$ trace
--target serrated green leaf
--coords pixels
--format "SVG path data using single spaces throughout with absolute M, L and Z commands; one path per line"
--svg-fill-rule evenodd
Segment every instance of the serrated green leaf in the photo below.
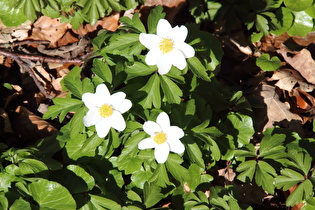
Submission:
M 143 189 L 144 195 L 144 203 L 147 208 L 148 208 L 154 205 L 160 201 L 164 196 L 162 192 L 161 194 L 161 188 L 156 185 L 155 184 L 146 182 L 144 185 L 144 191 Z
M 16 171 L 17 175 L 35 174 L 40 172 L 48 170 L 48 167 L 41 161 L 34 159 L 24 159 L 18 163 L 19 169 Z
M 53 99 L 54 105 L 50 106 L 47 111 L 43 116 L 43 119 L 47 119 L 49 118 L 53 119 L 57 117 L 60 113 L 59 119 L 60 124 L 64 119 L 67 113 L 72 112 L 74 112 L 83 105 L 83 102 L 81 100 L 69 98 L 58 98 L 58 97 Z
M 169 154 L 168 158 L 165 164 L 167 169 L 172 175 L 176 180 L 183 182 L 189 180 L 189 173 L 187 169 L 180 165 L 183 161 L 177 154 L 171 154 L 173 153 Z
M 134 62 L 131 66 L 127 66 L 125 70 L 127 74 L 129 74 L 131 78 L 139 76 L 144 76 L 152 74 L 155 70 L 156 72 L 156 67 L 149 66 L 141 62 Z
M 202 153 L 197 143 L 192 139 L 188 136 L 186 136 L 181 139 L 184 144 L 185 142 L 185 145 L 186 151 L 191 162 L 192 163 L 197 163 L 199 167 L 205 168 L 205 164 L 204 161 L 202 157 Z
M 19 178 L 14 175 L 5 173 L 0 173 L 0 181 L 1 179 L 0 186 L 0 191 L 5 192 L 9 191 L 8 190 L 8 188 L 11 188 L 11 183 L 18 181 L 19 181 Z
M 2 191 L 0 194 L 0 208 L 3 209 L 8 209 L 9 206 L 8 201 L 6 197 Z
M 279 27 L 270 31 L 270 32 L 276 35 L 280 35 L 287 31 L 292 25 L 294 21 L 294 17 L 292 11 L 288 9 L 285 7 L 281 7 L 275 12 L 276 18 L 277 18 L 280 25 L 277 26 Z
M 135 13 L 131 19 L 128 17 L 122 17 L 120 18 L 120 22 L 123 24 L 121 28 L 124 29 L 129 29 L 135 32 L 140 33 L 146 33 L 146 30 L 144 26 L 139 17 L 139 13 Z
M 105 82 L 112 83 L 112 73 L 110 69 L 107 64 L 102 61 L 98 59 L 93 59 L 93 66 L 92 71 L 97 75 L 102 78 Z
M 160 108 L 161 106 L 161 102 L 160 83 L 160 79 L 158 75 L 159 74 L 153 74 L 149 79 L 145 86 L 144 86 L 138 91 L 144 91 L 146 94 L 146 96 L 138 103 L 144 107 L 142 108 L 151 108 L 152 106 L 152 105 L 156 108 Z
M 245 183 L 246 181 L 247 183 L 247 177 L 251 182 L 255 173 L 256 167 L 257 162 L 254 160 L 250 160 L 245 162 L 244 162 L 239 165 L 236 170 L 238 172 L 242 172 L 237 176 L 237 180 L 238 179 Z
M 262 70 L 267 71 L 272 71 L 276 70 L 281 67 L 281 63 L 280 59 L 276 56 L 275 56 L 270 59 L 270 55 L 266 53 L 264 54 L 263 54 L 259 57 L 256 60 L 256 65 L 262 69 Z
M 262 188 L 271 194 L 275 193 L 274 192 L 274 189 L 275 187 L 273 183 L 274 181 L 274 177 L 277 175 L 275 169 L 265 161 L 259 161 L 256 168 L 255 179 L 256 182 L 258 186 L 262 186 Z
M 303 151 L 298 151 L 295 149 L 289 149 L 288 154 L 288 158 L 293 161 L 290 163 L 288 163 L 288 165 L 297 169 L 304 173 L 305 176 L 307 176 L 311 168 L 312 158 L 309 154 Z
M 170 183 L 166 169 L 165 164 L 158 164 L 155 170 L 152 175 L 148 181 L 154 183 L 158 186 L 164 188 L 168 185 L 170 184 Z
M 268 35 L 269 31 L 268 20 L 263 16 L 259 14 L 256 15 L 256 19 L 255 21 L 257 30 L 261 32 L 265 35 Z
M 247 145 L 250 141 L 250 139 L 254 133 L 253 122 L 252 118 L 249 116 L 238 113 L 229 113 L 227 116 L 227 118 L 231 123 L 236 131 L 237 134 L 236 135 L 239 148 L 240 147 L 244 146 L 242 145 Z
M 143 169 L 145 168 L 141 167 L 140 170 L 135 171 L 132 175 L 131 178 L 133 184 L 137 187 L 141 189 L 143 189 L 144 185 L 144 183 L 148 180 L 149 180 L 152 175 L 153 174 L 151 170 Z
M 73 95 L 79 98 L 81 98 L 83 93 L 82 90 L 82 86 L 81 77 L 80 72 L 81 74 L 81 69 L 77 66 L 76 66 L 63 78 L 62 83 Z
M 259 156 L 262 157 L 272 159 L 278 159 L 286 156 L 284 152 L 285 148 L 283 145 L 282 145 L 286 138 L 286 135 L 284 134 L 275 134 L 273 135 L 268 132 L 263 133 L 265 134 L 260 144 L 260 152 Z
M 313 186 L 312 182 L 308 179 L 307 179 L 299 185 L 298 186 L 293 192 L 294 193 L 290 194 L 286 201 L 286 205 L 289 206 L 293 206 L 296 204 L 302 203 L 303 201 L 308 199 L 314 195 Z
M 187 59 L 188 66 L 196 76 L 206 81 L 210 81 L 210 79 L 207 73 L 206 74 L 206 70 L 205 68 L 197 57 L 194 57 Z
M 153 9 L 151 10 L 149 15 L 148 18 L 147 25 L 148 23 L 148 33 L 151 34 L 156 34 L 157 25 L 159 20 L 164 18 L 165 17 L 165 13 L 163 12 L 163 8 L 160 4 Z
M 28 185 L 29 190 L 34 200 L 39 204 L 40 208 L 45 208 L 65 210 L 69 209 L 70 210 L 76 209 L 76 203 L 67 189 L 58 183 L 57 182 L 49 181 L 44 179 L 40 179 L 39 181 L 33 182 Z
M 91 157 L 95 156 L 96 148 L 105 140 L 102 138 L 98 137 L 96 133 L 91 136 L 92 137 L 86 138 L 86 135 L 84 134 L 77 135 L 77 138 L 72 138 L 67 142 L 65 147 L 68 155 L 71 159 L 76 160 L 79 158 L 84 156 Z
M 304 176 L 298 172 L 294 170 L 287 168 L 280 170 L 281 175 L 277 176 L 275 179 L 275 186 L 278 188 L 283 188 L 284 191 L 288 190 L 290 188 L 296 184 L 304 180 Z
M 181 102 L 181 98 L 183 95 L 183 94 L 180 88 L 171 80 L 166 76 L 164 75 L 160 75 L 160 79 L 161 87 L 163 91 L 165 97 L 168 103 L 173 103 L 178 104 Z

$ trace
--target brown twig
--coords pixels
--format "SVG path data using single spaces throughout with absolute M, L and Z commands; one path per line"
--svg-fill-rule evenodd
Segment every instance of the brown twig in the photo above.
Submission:
M 0 54 L 5 56 L 13 58 L 17 58 L 29 60 L 38 61 L 49 63 L 68 63 L 79 64 L 83 64 L 84 62 L 82 58 L 68 59 L 54 58 L 50 57 L 46 57 L 39 55 L 28 55 L 15 53 L 9 52 L 5 50 L 0 49 Z

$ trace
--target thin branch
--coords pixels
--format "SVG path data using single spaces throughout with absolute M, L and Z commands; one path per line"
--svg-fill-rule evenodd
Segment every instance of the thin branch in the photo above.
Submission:
M 0 54 L 5 56 L 7 57 L 24 59 L 28 60 L 39 61 L 49 63 L 68 63 L 79 64 L 83 64 L 84 62 L 82 58 L 81 57 L 74 59 L 64 59 L 58 58 L 46 57 L 38 55 L 28 55 L 15 53 L 9 52 L 5 50 L 0 49 Z

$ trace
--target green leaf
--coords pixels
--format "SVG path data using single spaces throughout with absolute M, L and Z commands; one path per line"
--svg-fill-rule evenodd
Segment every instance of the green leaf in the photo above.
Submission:
M 204 161 L 202 157 L 202 153 L 197 143 L 193 139 L 188 136 L 186 136 L 181 139 L 183 143 L 185 143 L 186 152 L 187 152 L 189 158 L 192 163 L 197 163 L 199 167 L 205 168 L 205 164 Z
M 6 197 L 2 191 L 0 194 L 0 208 L 5 210 L 8 209 L 9 206 L 8 201 Z
M 44 208 L 65 210 L 69 209 L 70 210 L 76 209 L 76 203 L 67 189 L 58 183 L 56 182 L 50 181 L 43 179 L 38 180 L 40 181 L 33 182 L 28 185 L 29 191 L 31 194 L 34 200 L 39 204 L 40 208 Z
M 91 204 L 95 207 L 93 209 L 101 210 L 114 209 L 121 209 L 121 205 L 116 202 L 117 201 L 111 200 L 111 199 L 96 195 L 90 194 L 89 195 Z
M 82 13 L 86 15 L 91 25 L 94 25 L 99 18 L 109 14 L 112 10 L 109 5 L 108 2 L 108 0 L 79 0 L 76 4 L 82 7 Z
M 133 184 L 137 187 L 141 189 L 143 189 L 144 185 L 147 180 L 149 180 L 153 173 L 152 172 L 150 169 L 146 169 L 142 167 L 141 166 L 140 170 L 135 171 L 132 175 L 131 178 Z
M 193 57 L 188 59 L 187 60 L 188 66 L 196 76 L 204 80 L 209 82 L 210 80 L 210 79 L 207 73 L 206 74 L 206 70 L 205 68 L 197 57 Z
M 262 69 L 262 70 L 267 71 L 272 71 L 276 70 L 281 67 L 281 63 L 280 59 L 276 56 L 275 56 L 270 59 L 270 55 L 266 53 L 265 53 L 256 59 L 256 65 Z
M 93 59 L 93 66 L 92 71 L 98 76 L 104 80 L 105 82 L 112 83 L 112 73 L 110 69 L 107 64 L 102 61 L 98 59 Z
M 286 7 L 294 11 L 301 11 L 306 10 L 306 9 L 311 7 L 313 3 L 313 0 L 299 0 L 298 3 L 294 0 L 284 0 L 284 3 Z
M 76 66 L 63 78 L 61 85 L 62 83 L 66 89 L 67 88 L 70 92 L 71 91 L 73 95 L 79 98 L 81 98 L 83 93 L 82 90 L 81 74 L 80 76 L 81 71 L 80 67 Z
M 166 165 L 167 169 L 172 175 L 175 179 L 182 182 L 190 180 L 189 179 L 189 173 L 187 169 L 180 165 L 183 161 L 177 154 L 171 154 L 173 153 L 169 154 L 168 158 L 166 162 Z
M 5 192 L 7 192 L 9 187 L 10 189 L 11 187 L 11 183 L 14 182 L 18 181 L 22 181 L 22 180 L 14 175 L 9 174 L 5 173 L 0 173 L 0 181 L 1 179 L 0 186 L 0 191 Z
M 237 140 L 239 147 L 243 147 L 241 146 L 246 145 L 250 142 L 250 139 L 253 135 L 255 131 L 254 130 L 253 125 L 253 121 L 251 117 L 249 116 L 238 113 L 229 113 L 227 116 L 227 118 L 231 123 L 236 131 Z
M 289 189 L 296 184 L 303 181 L 304 180 L 304 176 L 298 172 L 297 172 L 294 170 L 287 168 L 280 170 L 281 175 L 277 176 L 275 179 L 275 186 L 278 188 L 283 188 L 284 192 L 285 191 Z
M 16 172 L 17 176 L 18 175 L 35 174 L 40 172 L 48 170 L 48 167 L 41 161 L 34 159 L 25 159 L 19 162 L 18 163 L 19 168 Z
M 309 16 L 306 12 L 302 11 L 300 12 L 294 12 L 294 22 L 291 28 L 287 31 L 290 36 L 299 36 L 303 37 L 307 35 L 307 33 L 311 32 L 314 26 L 313 19 L 313 18 Z
M 155 170 L 152 175 L 148 181 L 154 183 L 159 186 L 163 188 L 170 184 L 170 183 L 166 169 L 165 164 L 158 164 Z
M 156 185 L 155 184 L 146 182 L 144 185 L 144 191 L 143 189 L 144 195 L 144 203 L 147 208 L 151 207 L 157 203 L 164 197 L 163 193 L 161 193 L 161 188 Z
M 95 185 L 95 181 L 93 177 L 81 167 L 77 165 L 68 165 L 67 168 L 68 170 L 73 172 L 76 176 L 81 178 L 85 183 L 86 184 L 86 188 L 81 190 L 80 192 L 85 192 L 92 189 Z M 76 193 L 78 193 L 77 191 Z
M 125 70 L 127 74 L 131 75 L 131 77 L 144 76 L 152 74 L 155 70 L 156 72 L 156 67 L 149 66 L 141 62 L 134 62 L 131 66 L 127 66 Z
M 286 156 L 285 152 L 284 154 L 285 147 L 282 145 L 286 138 L 286 135 L 284 134 L 272 134 L 272 130 L 270 129 L 264 132 L 264 136 L 260 144 L 260 152 L 259 157 L 262 157 L 270 159 L 275 159 L 275 160 Z
M 24 14 L 24 10 L 20 8 L 13 8 L 5 4 L 8 4 L 4 1 L 1 1 L 0 4 L 0 18 L 3 24 L 8 27 L 13 27 L 18 26 L 22 24 L 27 21 L 27 17 Z M 4 10 L 3 12 L 2 8 L 8 8 L 8 10 Z
M 148 33 L 151 34 L 156 34 L 157 25 L 159 20 L 164 18 L 165 17 L 165 13 L 163 11 L 163 7 L 161 5 L 157 5 L 157 6 L 153 8 L 150 12 L 150 13 L 148 17 Z
M 152 106 L 152 104 L 155 108 L 159 108 L 161 107 L 161 103 L 160 84 L 160 77 L 157 75 L 159 74 L 155 74 L 151 76 L 145 86 L 138 90 L 143 91 L 147 94 L 146 95 L 139 103 L 144 108 L 151 108 Z
M 268 20 L 263 16 L 259 14 L 257 14 L 256 17 L 256 26 L 257 30 L 261 32 L 265 35 L 268 35 L 269 31 Z
M 133 31 L 137 33 L 146 33 L 145 27 L 144 26 L 139 17 L 139 13 L 135 13 L 131 19 L 128 17 L 121 17 L 120 19 L 120 23 L 121 21 L 122 25 L 121 29 L 128 29 Z
M 105 140 L 102 138 L 98 137 L 98 135 L 96 133 L 91 136 L 92 137 L 86 138 L 86 135 L 84 134 L 77 135 L 77 138 L 72 138 L 67 142 L 65 147 L 68 155 L 70 159 L 76 160 L 81 157 L 86 156 L 91 157 L 95 156 L 96 148 Z
M 242 172 L 237 176 L 237 180 L 238 179 L 245 183 L 246 182 L 248 177 L 249 181 L 252 181 L 256 168 L 256 166 L 257 162 L 254 160 L 250 160 L 245 162 L 244 162 L 239 165 L 236 170 L 238 172 Z
M 304 173 L 305 177 L 306 176 L 308 175 L 311 168 L 312 158 L 309 154 L 303 151 L 297 151 L 297 150 L 293 148 L 294 149 L 289 149 L 288 154 L 288 158 L 293 161 L 289 163 L 286 163 L 290 166 L 295 168 L 300 171 Z
M 208 174 L 203 174 L 204 170 L 204 167 L 201 167 L 195 164 L 191 164 L 189 168 L 190 179 L 188 182 L 188 184 L 191 190 L 194 191 L 195 191 L 198 186 L 203 183 L 208 183 L 212 181 L 213 179 L 213 177 Z
M 29 202 L 25 201 L 21 196 L 20 198 L 16 199 L 10 207 L 10 210 L 19 210 L 23 209 L 24 210 L 31 210 L 31 206 Z M 6 209 L 5 207 L 4 209 Z
M 168 103 L 171 103 L 180 104 L 181 100 L 181 98 L 183 95 L 183 94 L 180 88 L 170 79 L 166 76 L 164 75 L 160 75 L 161 87 L 166 98 Z
M 314 194 L 313 187 L 314 187 L 312 182 L 308 179 L 303 182 L 294 190 L 292 194 L 290 194 L 286 201 L 286 205 L 289 206 L 293 206 L 296 204 L 302 203 L 303 201 L 307 200 L 313 196 Z
M 70 112 L 74 112 L 83 105 L 83 101 L 77 99 L 67 98 L 60 98 L 58 97 L 53 99 L 54 105 L 50 106 L 49 107 L 47 111 L 43 116 L 43 119 L 47 119 L 49 118 L 53 119 L 57 117 L 60 113 L 59 120 L 60 124 L 64 119 L 66 115 Z
M 270 31 L 272 33 L 276 35 L 280 35 L 287 31 L 292 25 L 294 21 L 294 16 L 291 10 L 290 10 L 285 7 L 280 7 L 276 12 L 275 14 L 277 19 L 279 23 L 277 28 Z
M 275 193 L 274 192 L 274 188 L 275 188 L 273 183 L 274 181 L 274 177 L 277 175 L 275 169 L 265 161 L 259 161 L 256 168 L 255 179 L 256 182 L 258 186 L 262 186 L 262 188 L 271 194 Z

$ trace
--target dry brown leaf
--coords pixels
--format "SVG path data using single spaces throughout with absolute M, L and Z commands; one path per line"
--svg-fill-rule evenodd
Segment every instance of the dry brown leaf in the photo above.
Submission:
M 57 41 L 57 46 L 63 46 L 74 43 L 75 42 L 79 41 L 79 39 L 74 36 L 68 31 Z
M 233 170 L 233 169 L 228 166 L 228 167 L 221 169 L 218 170 L 218 175 L 221 176 L 225 177 L 225 179 L 231 182 L 233 181 L 236 175 L 236 174 Z
M 282 69 L 275 71 L 274 70 L 273 76 L 268 80 L 271 81 L 279 81 L 274 85 L 281 89 L 289 91 L 291 91 L 293 88 L 294 87 L 298 85 L 298 86 L 302 91 L 309 92 L 313 91 L 315 88 L 315 86 L 305 82 L 305 79 L 301 77 L 301 75 L 296 71 L 292 69 L 284 68 L 286 69 Z
M 41 16 L 34 24 L 34 28 L 33 28 L 31 36 L 29 37 L 30 39 L 39 40 L 46 40 L 51 42 L 50 47 L 57 47 L 57 41 L 64 36 L 64 35 L 71 26 L 69 23 L 60 23 L 60 19 L 57 18 L 53 19 L 49 17 L 45 16 Z
M 96 31 L 100 26 L 103 30 L 104 29 L 111 31 L 116 31 L 119 25 L 119 23 L 120 13 L 116 12 L 111 15 L 107 17 L 105 17 L 101 20 L 97 21 L 94 25 L 87 24 L 85 25 L 81 25 L 79 29 L 77 30 L 73 30 L 73 32 L 79 35 L 86 35 L 87 33 Z
M 284 60 L 300 73 L 307 81 L 313 84 L 315 84 L 315 70 L 314 72 L 315 67 L 315 63 L 309 50 L 305 49 L 303 49 L 292 57 L 288 55 L 288 53 L 284 45 L 280 50 L 276 51 L 283 56 Z
M 12 42 L 17 40 L 20 41 L 25 39 L 29 36 L 28 33 L 28 32 L 31 28 L 31 21 L 27 21 L 19 26 L 15 27 L 7 27 L 0 21 L 0 43 L 7 43 Z
M 14 125 L 15 125 L 17 131 L 22 138 L 31 139 L 29 140 L 35 141 L 45 137 L 50 136 L 55 133 L 59 131 L 58 130 L 40 117 L 31 112 L 26 108 L 22 106 L 18 106 L 16 110 L 15 111 L 17 115 Z
M 255 116 L 255 124 L 256 130 L 261 131 L 265 131 L 266 128 L 271 128 L 277 125 L 291 129 L 297 132 L 303 132 L 302 125 L 302 120 L 300 116 L 294 113 L 289 110 L 290 106 L 287 102 L 282 102 L 276 92 L 276 88 L 273 86 L 263 83 L 261 83 L 252 94 L 252 96 L 255 100 L 260 101 L 264 103 L 264 108 L 257 108 L 254 110 Z

